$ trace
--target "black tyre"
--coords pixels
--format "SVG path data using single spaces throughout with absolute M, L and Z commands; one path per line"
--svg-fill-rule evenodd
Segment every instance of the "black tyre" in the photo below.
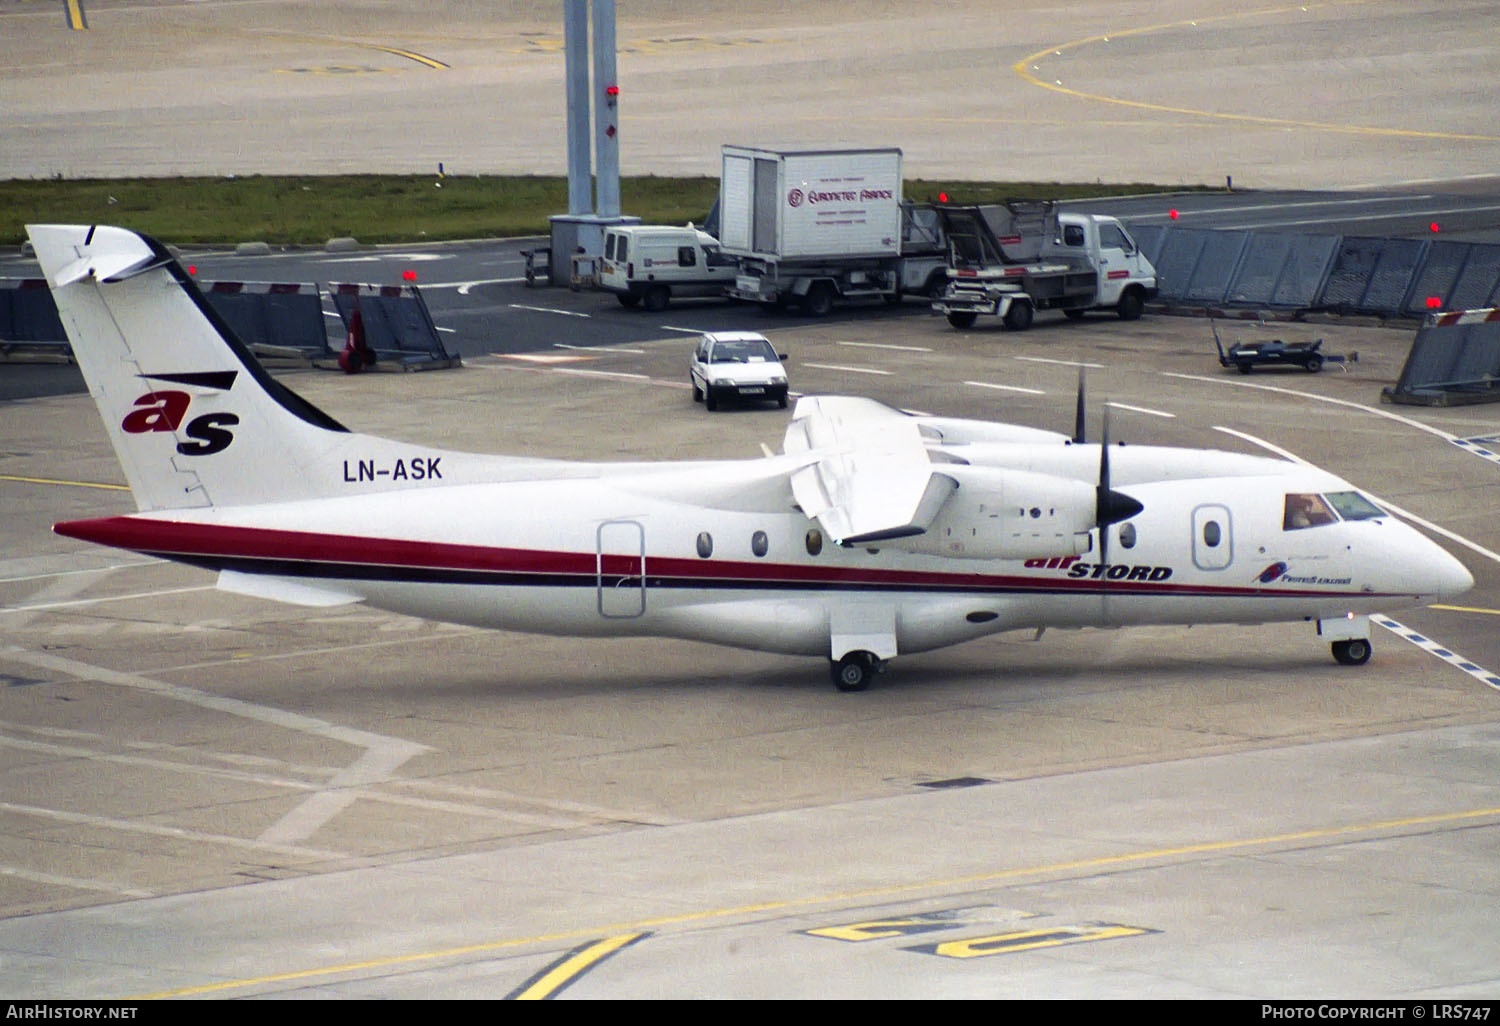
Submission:
M 1369 661 L 1372 653 L 1372 647 L 1370 641 L 1366 639 L 1349 639 L 1331 643 L 1331 650 L 1334 658 L 1340 665 L 1353 666 L 1363 665 Z
M 1241 362 L 1236 364 L 1239 371 L 1243 374 L 1251 374 L 1252 364 L 1245 362 Z
M 956 329 L 963 330 L 971 328 L 975 323 L 977 319 L 977 314 L 973 312 L 948 312 L 947 319 L 950 325 Z
M 804 302 L 805 309 L 809 316 L 820 318 L 826 316 L 833 311 L 834 295 L 832 288 L 825 283 L 820 282 L 814 284 L 807 292 Z
M 860 651 L 848 653 L 837 662 L 831 662 L 830 667 L 832 679 L 838 690 L 842 692 L 855 692 L 867 690 L 877 670 L 878 662 L 872 653 Z
M 646 310 L 653 312 L 660 312 L 668 307 L 670 300 L 670 291 L 665 285 L 654 285 L 644 294 L 644 306 Z
M 1322 368 L 1323 364 L 1323 360 L 1321 356 L 1315 354 L 1307 358 L 1304 364 L 1305 369 L 1310 373 L 1318 373 Z
M 1141 318 L 1144 308 L 1144 297 L 1138 288 L 1127 289 L 1121 297 L 1117 306 L 1117 312 L 1120 319 L 1126 321 L 1133 321 Z
M 692 390 L 692 399 L 696 403 L 704 401 L 704 393 L 698 386 L 696 380 L 690 377 L 690 382 Z
M 633 308 L 639 305 L 640 301 L 640 297 L 633 294 L 623 293 L 625 294 L 617 294 L 617 299 L 620 304 L 627 308 Z
M 1003 320 L 1006 329 L 1017 332 L 1027 330 L 1032 324 L 1034 317 L 1034 311 L 1032 305 L 1028 302 L 1012 302 Z
M 1084 318 L 1086 311 L 1082 308 L 1068 308 L 1064 309 L 1063 313 L 1069 320 L 1078 321 Z
M 719 405 L 719 401 L 712 389 L 707 389 L 705 393 L 705 405 L 707 410 L 711 412 L 717 411 Z
M 923 293 L 927 298 L 935 300 L 943 295 L 947 287 L 947 275 L 945 270 L 939 269 L 933 271 L 927 278 L 924 286 Z

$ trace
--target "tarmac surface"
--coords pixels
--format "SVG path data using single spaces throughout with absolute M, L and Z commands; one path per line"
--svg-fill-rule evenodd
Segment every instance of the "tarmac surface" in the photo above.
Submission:
M 621 164 L 623 174 L 717 174 L 721 144 L 901 146 L 909 177 L 1023 181 L 1146 181 L 1168 185 L 1233 183 L 1242 188 L 1355 186 L 1495 175 L 1500 156 L 1493 98 L 1500 93 L 1500 12 L 1490 0 L 1334 0 L 1297 4 L 1203 0 L 954 4 L 932 0 L 849 0 L 833 6 L 744 0 L 641 0 L 618 5 Z M 73 31 L 58 0 L 0 0 L 0 177 L 379 172 L 560 173 L 566 168 L 560 5 L 506 2 L 415 7 L 370 1 L 216 0 L 200 3 L 81 0 L 88 28 Z
M 954 332 L 939 317 L 913 317 L 767 327 L 804 392 L 856 391 L 915 409 L 1067 429 L 1079 361 L 1089 365 L 1094 431 L 1108 401 L 1117 438 L 1263 452 L 1255 438 L 1321 464 L 1458 537 L 1438 537 L 1476 574 L 1477 588 L 1451 607 L 1393 612 L 1394 623 L 1431 640 L 1425 648 L 1379 628 L 1367 667 L 1338 667 L 1307 624 L 1008 635 L 896 661 L 869 693 L 836 694 L 821 662 L 666 641 L 578 641 L 473 631 L 362 610 L 304 611 L 220 593 L 207 574 L 50 536 L 51 522 L 133 508 L 88 397 L 75 394 L 2 404 L 0 644 L 0 977 L 5 993 L 32 996 L 566 996 L 1494 997 L 1500 684 L 1500 467 L 1448 440 L 1500 434 L 1494 408 L 1382 408 L 1375 397 L 1404 361 L 1407 332 L 1359 325 L 1276 325 L 1289 341 L 1320 334 L 1331 352 L 1361 352 L 1348 372 L 1221 372 L 1196 318 L 1043 320 L 1028 333 Z M 786 412 L 751 408 L 709 415 L 687 395 L 685 335 L 635 345 L 472 358 L 462 370 L 356 376 L 298 373 L 285 380 L 342 421 L 363 430 L 481 450 L 630 459 L 751 455 L 780 443 Z
M 1391 613 L 1364 668 L 1338 667 L 1307 624 L 1013 634 L 897 660 L 866 694 L 836 694 L 821 662 L 666 641 L 577 641 L 471 631 L 358 609 L 310 612 L 216 592 L 211 575 L 55 537 L 52 522 L 134 509 L 88 396 L 39 395 L 0 404 L 0 994 L 15 998 L 268 997 L 1316 997 L 1493 1002 L 1500 992 L 1494 912 L 1500 892 L 1500 465 L 1453 440 L 1500 438 L 1497 409 L 1381 407 L 1411 333 L 1362 323 L 1227 326 L 1229 336 L 1314 338 L 1361 361 L 1319 374 L 1222 372 L 1201 319 L 1043 319 L 1028 333 L 954 332 L 938 317 L 849 315 L 819 322 L 763 318 L 802 392 L 855 392 L 923 411 L 1067 429 L 1079 363 L 1089 364 L 1092 428 L 1110 402 L 1113 433 L 1128 442 L 1291 451 L 1410 511 L 1474 572 L 1476 588 L 1452 605 Z M 795 5 L 639 3 L 622 12 L 628 172 L 713 172 L 722 141 L 902 144 L 910 175 L 1198 180 L 1316 188 L 1493 174 L 1496 8 L 1482 2 L 1020 4 L 1014 18 L 950 4 L 838 4 L 846 32 Z M 557 29 L 530 5 L 465 6 L 423 25 L 405 7 L 230 1 L 193 4 L 86 3 L 89 29 L 69 32 L 58 4 L 0 2 L 0 175 L 369 170 L 555 170 L 561 167 Z M 458 448 L 584 458 L 748 456 L 779 446 L 787 414 L 766 408 L 708 414 L 687 395 L 688 332 L 636 319 L 629 342 L 565 349 L 619 311 L 607 296 L 546 300 L 554 342 L 466 350 L 464 369 L 407 375 L 284 374 L 292 386 L 352 428 Z

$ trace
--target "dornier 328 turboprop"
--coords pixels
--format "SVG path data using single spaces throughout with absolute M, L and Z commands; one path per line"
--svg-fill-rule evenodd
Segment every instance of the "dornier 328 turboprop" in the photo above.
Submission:
M 781 455 L 733 462 L 592 463 L 463 453 L 354 434 L 267 375 L 160 243 L 119 227 L 30 226 L 34 247 L 140 512 L 59 524 L 57 533 L 214 570 L 224 590 L 310 606 L 356 603 L 448 622 L 567 636 L 667 636 L 826 659 L 841 690 L 861 690 L 889 658 L 1019 628 L 1312 621 L 1342 663 L 1362 664 L 1370 655 L 1368 614 L 1452 597 L 1473 585 L 1463 565 L 1344 480 L 1308 465 L 1228 452 L 1101 443 L 1025 427 L 902 413 L 864 398 L 806 396 L 797 403 Z

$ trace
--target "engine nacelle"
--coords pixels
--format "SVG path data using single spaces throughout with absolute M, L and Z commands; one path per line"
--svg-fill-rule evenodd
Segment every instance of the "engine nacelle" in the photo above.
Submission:
M 964 465 L 944 465 L 939 472 L 956 480 L 958 486 L 924 532 L 894 543 L 911 551 L 960 558 L 989 559 L 1023 559 L 1083 554 L 1091 548 L 1090 533 L 1095 526 L 1097 493 L 1093 485 L 1048 474 Z

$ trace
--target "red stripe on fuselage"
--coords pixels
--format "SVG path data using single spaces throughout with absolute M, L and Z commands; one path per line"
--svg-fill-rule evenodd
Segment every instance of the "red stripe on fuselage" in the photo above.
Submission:
M 554 551 L 318 533 L 164 520 L 146 517 L 122 516 L 57 523 L 53 532 L 88 542 L 170 558 L 284 561 L 303 564 L 318 577 L 339 578 L 340 565 L 515 574 L 570 575 L 593 578 L 600 570 L 597 553 Z M 646 555 L 646 571 L 649 578 L 668 578 L 705 585 L 733 586 L 737 582 L 810 586 L 1012 591 L 1230 597 L 1277 596 L 1333 596 L 1339 593 L 1326 590 L 1243 587 L 1065 576 L 1055 571 L 1045 575 L 995 574 L 699 559 Z M 605 555 L 602 570 L 606 576 L 639 576 L 639 556 Z

